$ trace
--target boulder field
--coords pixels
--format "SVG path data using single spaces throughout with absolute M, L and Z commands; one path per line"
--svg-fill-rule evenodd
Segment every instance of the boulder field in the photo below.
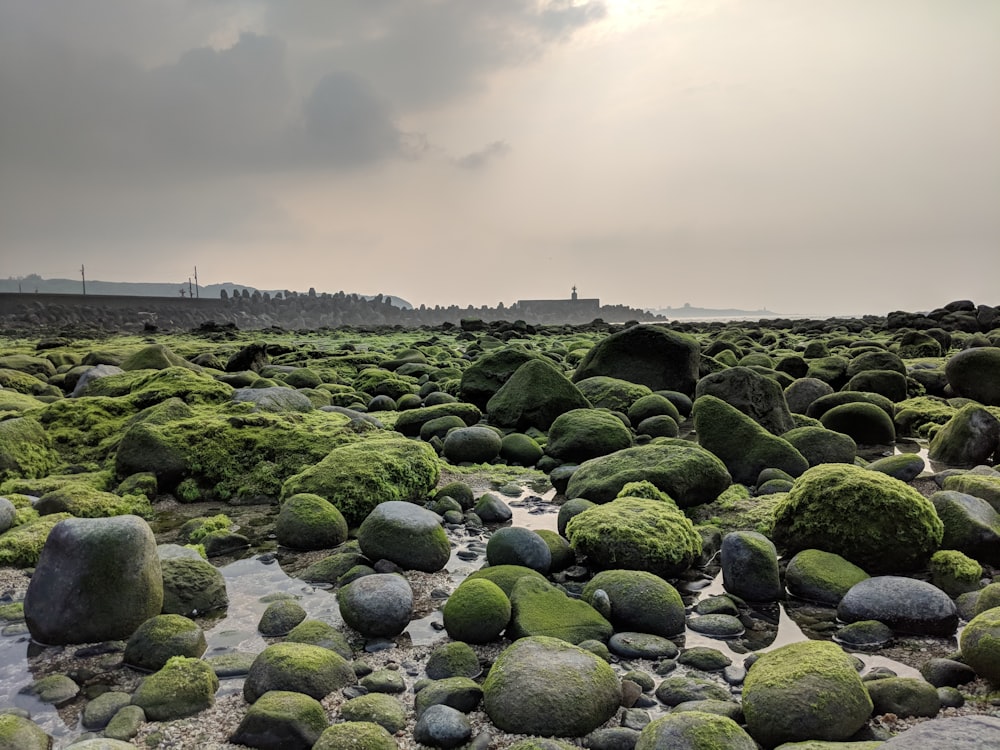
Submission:
M 0 650 L 20 634 L 34 640 L 23 673 L 0 676 L 0 688 L 71 717 L 73 728 L 57 733 L 18 704 L 0 711 L 0 748 L 152 745 L 180 726 L 207 734 L 183 747 L 225 742 L 251 748 L 487 747 L 495 738 L 526 734 L 512 748 L 670 748 L 998 747 L 1000 731 L 991 702 L 1000 682 L 1000 317 L 961 300 L 929 313 L 824 321 L 555 325 L 475 321 L 416 329 L 239 330 L 208 325 L 171 335 L 0 337 L 0 573 L 24 584 L 0 593 Z M 317 616 L 303 595 L 261 590 L 255 634 L 209 649 L 205 637 L 235 603 L 225 566 L 244 560 L 278 564 L 306 589 L 330 591 L 330 607 Z M 866 666 L 866 649 L 887 649 L 898 669 Z M 413 646 L 411 626 L 428 617 L 429 645 Z M 793 643 L 778 630 L 790 618 L 804 635 Z

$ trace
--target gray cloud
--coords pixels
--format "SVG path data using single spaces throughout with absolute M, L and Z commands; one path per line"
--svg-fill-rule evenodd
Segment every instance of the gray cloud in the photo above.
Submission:
M 506 141 L 498 140 L 488 144 L 478 151 L 472 152 L 457 158 L 453 162 L 460 168 L 474 171 L 483 169 L 490 162 L 506 155 L 510 150 L 510 146 Z

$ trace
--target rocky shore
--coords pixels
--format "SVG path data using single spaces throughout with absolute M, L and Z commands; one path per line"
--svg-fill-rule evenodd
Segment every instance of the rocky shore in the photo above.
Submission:
M 82 334 L 83 321 L 5 319 L 0 348 L 0 691 L 0 748 L 509 748 L 522 750 L 691 748 L 992 748 L 1000 742 L 1000 308 L 959 300 L 926 314 L 900 312 L 851 320 L 652 324 L 537 324 L 467 315 L 458 323 L 287 330 L 191 320 L 187 332 L 165 334 L 150 322 Z M 269 582 L 248 589 L 231 578 L 239 565 L 275 571 Z

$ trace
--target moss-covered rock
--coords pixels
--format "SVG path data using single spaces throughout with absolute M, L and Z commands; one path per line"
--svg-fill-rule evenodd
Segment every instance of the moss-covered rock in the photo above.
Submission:
M 636 401 L 652 394 L 652 389 L 644 385 L 613 377 L 605 376 L 593 376 L 574 381 L 578 388 L 594 408 L 626 413 Z
M 958 410 L 942 397 L 928 396 L 920 396 L 903 401 L 897 404 L 894 419 L 897 435 L 913 436 L 926 438 L 940 425 L 946 424 Z
M 785 583 L 790 594 L 803 599 L 835 607 L 847 592 L 857 583 L 869 577 L 864 570 L 836 554 L 816 549 L 805 549 L 795 555 L 786 567 Z
M 352 722 L 369 722 L 377 724 L 393 735 L 401 731 L 406 727 L 406 708 L 398 699 L 383 693 L 370 693 L 346 701 L 340 707 L 340 715 L 344 720 Z
M 605 503 L 614 499 L 629 482 L 648 481 L 664 492 L 683 508 L 710 502 L 731 484 L 732 480 L 722 461 L 706 449 L 682 439 L 662 438 L 648 445 L 630 448 L 584 462 L 573 474 L 567 486 L 566 494 L 568 498 L 584 498 L 596 503 Z
M 393 637 L 403 632 L 410 620 L 413 608 L 413 592 L 406 578 L 396 574 L 377 574 L 371 573 L 357 578 L 342 587 L 337 594 L 341 614 L 346 624 L 366 637 Z
M 422 436 L 422 429 L 430 422 L 448 417 L 460 419 L 463 426 L 473 426 L 482 420 L 482 412 L 478 407 L 470 403 L 459 402 L 455 403 L 445 403 L 406 410 L 398 415 L 394 426 L 395 430 L 408 437 Z
M 601 571 L 584 586 L 582 594 L 584 601 L 593 604 L 597 591 L 604 591 L 610 602 L 611 611 L 609 619 L 617 631 L 630 631 L 672 637 L 684 631 L 685 617 L 684 604 L 678 591 L 669 583 L 662 578 L 646 571 L 617 569 Z
M 418 719 L 432 706 L 439 705 L 447 706 L 463 713 L 469 713 L 478 707 L 482 699 L 483 691 L 479 684 L 467 677 L 459 676 L 431 681 L 417 693 L 414 703 L 415 712 Z
M 376 506 L 362 523 L 358 531 L 358 539 L 362 552 L 373 561 L 387 559 L 403 568 L 431 573 L 441 570 L 447 563 L 451 554 L 450 544 L 438 515 L 412 503 L 399 501 L 386 501 Z
M 985 405 L 1000 406 L 1000 347 L 991 346 L 966 349 L 950 357 L 944 366 L 949 383 L 956 394 L 979 402 Z
M 694 422 L 700 445 L 722 460 L 734 481 L 752 485 L 761 471 L 767 468 L 778 468 L 795 477 L 803 473 L 809 465 L 806 459 L 787 441 L 770 433 L 752 419 L 722 400 L 711 395 L 703 395 L 694 402 Z
M 550 426 L 545 451 L 549 455 L 564 462 L 581 462 L 631 447 L 632 443 L 631 433 L 619 417 L 607 410 L 586 408 L 568 411 L 558 416 Z
M 943 526 L 930 501 L 911 487 L 889 476 L 844 464 L 830 464 L 812 468 L 798 479 L 790 492 L 775 508 L 774 541 L 791 552 L 812 548 L 836 553 L 870 572 L 888 572 L 920 569 L 939 546 L 943 533 Z
M 775 381 L 747 367 L 733 367 L 710 375 L 699 380 L 695 392 L 696 399 L 708 395 L 720 399 L 750 418 L 773 435 L 780 435 L 795 427 L 781 388 Z
M 509 597 L 517 581 L 521 578 L 526 576 L 539 580 L 545 580 L 545 577 L 536 571 L 526 567 L 517 565 L 498 565 L 485 567 L 469 575 L 466 580 L 484 579 L 494 583 Z
M 987 501 L 969 494 L 945 490 L 933 494 L 930 498 L 944 526 L 942 548 L 961 551 L 977 560 L 995 565 L 1000 563 L 1000 515 Z
M 161 559 L 161 568 L 163 584 L 163 613 L 187 616 L 200 615 L 228 606 L 228 596 L 224 577 L 220 571 L 204 559 L 179 558 Z
M 490 399 L 487 404 L 487 414 L 490 422 L 501 427 L 523 430 L 532 427 L 546 431 L 558 416 L 574 409 L 588 408 L 590 404 L 577 387 L 567 379 L 557 367 L 546 359 L 533 359 L 521 365 Z
M 955 597 L 967 592 L 979 589 L 983 571 L 980 563 L 957 550 L 942 549 L 932 555 L 928 565 L 932 583 L 950 596 Z
M 965 466 L 970 467 L 983 463 L 1000 449 L 1000 420 L 984 407 L 975 403 L 968 403 L 935 433 L 931 440 L 928 455 L 931 460 L 953 466 Z
M 31 417 L 15 417 L 0 422 L 0 481 L 13 477 L 22 478 L 35 478 L 45 476 L 54 466 L 57 457 L 50 447 L 49 439 L 40 423 Z
M 671 502 L 640 498 L 622 497 L 609 503 L 586 510 L 569 521 L 566 528 L 567 537 L 573 549 L 587 556 L 589 562 L 597 568 L 643 570 L 665 577 L 674 576 L 687 569 L 701 553 L 701 538 L 681 511 Z
M 200 367 L 189 362 L 175 353 L 165 344 L 158 343 L 149 345 L 129 355 L 121 362 L 120 367 L 126 372 L 138 370 L 161 370 L 171 367 L 182 367 L 197 371 L 201 371 Z
M 698 711 L 684 711 L 661 717 L 646 725 L 642 730 L 635 745 L 635 750 L 659 750 L 666 747 L 672 750 L 718 750 L 722 748 L 729 750 L 754 750 L 757 746 L 753 739 L 732 719 L 724 716 Z
M 558 639 L 540 636 L 518 640 L 498 656 L 483 685 L 483 696 L 485 711 L 496 726 L 505 731 L 546 736 L 575 737 L 584 735 L 610 719 L 617 712 L 621 699 L 621 689 L 617 676 L 608 664 L 591 653 Z
M 982 499 L 989 503 L 994 509 L 1000 512 L 1000 477 L 987 474 L 966 473 L 946 477 L 942 486 L 945 491 L 954 491 L 974 496 Z
M 451 638 L 470 643 L 486 643 L 496 639 L 509 623 L 511 615 L 511 606 L 509 598 L 499 586 L 489 580 L 480 578 L 463 581 L 449 597 L 442 610 L 444 627 Z
M 333 725 L 326 729 L 313 746 L 312 750 L 343 750 L 347 748 L 354 750 L 398 750 L 398 746 L 392 736 L 382 726 L 369 722 L 344 722 Z
M 974 617 L 963 630 L 960 639 L 960 647 L 963 661 L 975 670 L 977 674 L 994 684 L 1000 684 L 1000 606 L 980 612 Z
M 806 458 L 810 467 L 825 463 L 853 463 L 857 452 L 857 443 L 848 435 L 821 427 L 813 426 L 801 426 L 784 433 L 781 437 Z
M 374 435 L 360 442 L 335 448 L 319 463 L 289 478 L 281 488 L 283 499 L 304 491 L 325 497 L 339 509 L 350 526 L 358 525 L 379 502 L 390 500 L 421 502 L 431 493 L 437 483 L 439 472 L 438 460 L 433 448 L 426 444 L 388 435 Z
M 525 577 L 515 584 L 510 596 L 511 608 L 511 619 L 507 634 L 513 639 L 535 636 L 550 636 L 575 644 L 588 640 L 606 641 L 613 632 L 612 625 L 586 602 L 568 597 L 562 590 L 547 582 Z
M 174 614 L 162 614 L 151 618 L 142 624 L 129 638 L 124 653 L 124 663 L 142 670 L 153 671 L 161 669 L 170 658 L 177 656 L 200 658 L 207 648 L 204 632 L 195 622 L 183 616 Z
M 373 396 L 385 395 L 397 401 L 403 396 L 416 393 L 419 387 L 415 378 L 399 374 L 378 368 L 367 368 L 358 373 L 354 379 L 352 385 L 357 390 Z
M 332 548 L 346 541 L 348 533 L 347 521 L 336 507 L 318 495 L 307 493 L 299 493 L 291 496 L 283 502 L 275 522 L 275 533 L 279 544 L 295 549 L 310 550 Z
M 219 685 L 219 680 L 210 666 L 202 660 L 178 656 L 170 659 L 163 668 L 146 678 L 133 694 L 132 703 L 143 709 L 148 720 L 157 721 L 168 721 L 192 715 L 214 706 L 214 697 Z
M 500 458 L 508 464 L 528 467 L 532 467 L 544 456 L 542 447 L 533 438 L 526 434 L 517 432 L 506 435 L 502 439 L 500 451 Z
M 235 744 L 258 748 L 298 750 L 310 750 L 329 726 L 325 709 L 315 698 L 292 691 L 275 690 L 262 695 L 247 711 L 230 739 Z
M 851 436 L 859 445 L 892 444 L 895 440 L 895 429 L 891 416 L 875 404 L 862 402 L 840 404 L 824 413 L 820 420 L 824 427 Z
M 699 375 L 700 347 L 692 336 L 657 326 L 634 326 L 606 337 L 593 346 L 578 366 L 572 380 L 577 382 L 593 376 L 608 376 L 648 386 L 651 390 L 675 390 L 688 395 L 692 394 Z
M 453 464 L 476 463 L 490 463 L 498 457 L 502 448 L 502 439 L 499 433 L 493 429 L 483 425 L 474 425 L 469 427 L 457 428 L 449 431 L 443 442 L 442 451 L 443 456 Z
M 828 642 L 807 641 L 784 646 L 761 656 L 750 669 L 743 686 L 743 709 L 750 735 L 768 749 L 784 742 L 807 740 L 846 740 L 864 725 L 871 713 L 873 704 L 850 659 L 837 645 Z
M 40 727 L 29 719 L 12 713 L 0 713 L 0 746 L 6 750 L 49 750 L 52 746 L 52 738 Z
M 806 415 L 812 418 L 821 420 L 826 413 L 837 407 L 848 404 L 865 403 L 874 405 L 883 410 L 891 420 L 895 409 L 893 402 L 883 396 L 874 393 L 855 391 L 840 391 L 818 398 L 812 402 L 806 411 Z
M 39 557 L 47 539 L 53 528 L 60 522 L 72 517 L 68 514 L 60 513 L 33 519 L 27 522 L 17 525 L 0 535 L 0 565 L 8 565 L 18 567 L 33 567 L 38 564 Z
M 312 619 L 306 619 L 298 624 L 286 635 L 285 642 L 303 643 L 330 649 L 345 659 L 349 660 L 353 659 L 353 651 L 347 637 L 341 632 L 328 623 L 320 620 Z
M 285 642 L 270 645 L 256 656 L 244 683 L 243 694 L 246 701 L 252 703 L 271 690 L 288 690 L 305 694 L 319 700 L 334 691 L 356 683 L 357 678 L 349 662 L 332 650 L 304 643 Z
M 484 409 L 490 399 L 521 365 L 538 358 L 538 354 L 529 351 L 520 346 L 509 346 L 488 353 L 480 357 L 462 373 L 459 390 L 460 396 L 463 400 Z
M 133 494 L 122 496 L 98 490 L 84 483 L 68 483 L 42 495 L 35 504 L 35 508 L 41 516 L 56 513 L 67 513 L 80 518 L 99 518 L 130 514 L 149 519 L 154 515 L 148 498 L 143 494 Z

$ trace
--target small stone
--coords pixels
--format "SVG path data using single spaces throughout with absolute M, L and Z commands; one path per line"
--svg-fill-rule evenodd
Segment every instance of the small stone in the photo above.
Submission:
M 418 742 L 432 747 L 447 748 L 454 748 L 464 744 L 470 739 L 472 732 L 471 725 L 465 714 L 449 706 L 438 704 L 427 708 L 418 720 L 413 731 L 413 738 Z
M 626 632 L 621 632 L 613 634 L 608 643 L 608 647 L 611 652 L 624 658 L 665 659 L 674 659 L 680 651 L 674 642 L 666 638 L 646 633 Z
M 681 653 L 677 663 L 707 672 L 720 671 L 731 665 L 733 661 L 716 649 L 705 647 L 691 647 Z
M 744 633 L 745 629 L 739 618 L 724 614 L 711 614 L 688 618 L 687 625 L 696 632 L 713 637 L 722 638 L 736 637 Z

